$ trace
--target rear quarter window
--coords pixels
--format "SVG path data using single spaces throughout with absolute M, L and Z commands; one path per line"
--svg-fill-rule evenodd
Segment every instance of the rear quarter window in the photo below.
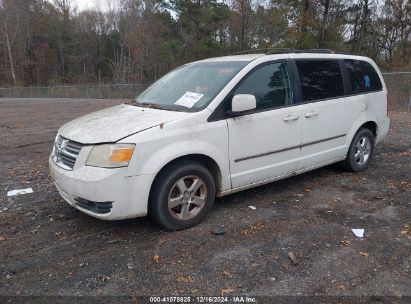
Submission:
M 382 84 L 379 75 L 371 64 L 367 62 L 358 60 L 344 60 L 347 68 L 350 79 L 351 87 L 351 92 L 354 94 L 371 92 L 378 91 L 382 90 Z

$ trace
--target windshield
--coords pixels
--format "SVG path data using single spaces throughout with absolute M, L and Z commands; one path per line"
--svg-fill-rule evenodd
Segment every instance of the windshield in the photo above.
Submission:
M 249 63 L 246 61 L 221 61 L 219 62 L 200 62 L 188 64 L 174 70 L 164 76 L 140 94 L 136 99 L 137 105 L 143 105 L 172 110 L 196 111 L 205 108 L 237 73 Z

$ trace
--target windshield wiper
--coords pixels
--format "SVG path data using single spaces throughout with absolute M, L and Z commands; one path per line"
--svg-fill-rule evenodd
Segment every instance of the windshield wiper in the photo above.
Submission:
M 133 105 L 141 107 L 156 109 L 162 109 L 164 108 L 159 105 L 155 104 L 146 102 L 139 102 L 135 100 L 133 101 Z
M 125 103 L 134 106 L 148 108 L 164 110 L 168 111 L 187 112 L 187 109 L 184 107 L 180 106 L 176 106 L 172 108 L 171 107 L 163 106 L 158 104 L 154 104 L 149 102 L 139 102 L 138 100 L 134 99 L 133 99 L 128 102 Z

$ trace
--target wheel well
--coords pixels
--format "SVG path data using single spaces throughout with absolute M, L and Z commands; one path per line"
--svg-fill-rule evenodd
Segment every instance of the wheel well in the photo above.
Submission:
M 365 128 L 370 130 L 373 134 L 375 138 L 377 135 L 377 124 L 375 122 L 371 121 L 364 123 L 361 127 L 361 128 Z
M 157 174 L 154 180 L 155 181 L 160 174 L 161 173 L 170 167 L 179 162 L 184 161 L 194 161 L 199 163 L 205 166 L 211 173 L 213 175 L 216 187 L 216 193 L 220 193 L 219 192 L 221 188 L 221 171 L 218 165 L 215 161 L 215 160 L 208 156 L 201 154 L 189 154 L 191 155 L 187 155 L 179 157 L 171 161 L 164 166 L 163 167 Z

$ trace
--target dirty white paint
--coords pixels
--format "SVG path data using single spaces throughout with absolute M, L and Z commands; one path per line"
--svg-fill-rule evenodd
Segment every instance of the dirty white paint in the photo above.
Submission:
M 28 188 L 26 189 L 20 189 L 9 191 L 7 192 L 7 196 L 9 197 L 14 196 L 28 194 L 33 193 L 33 189 L 32 188 Z
M 127 136 L 171 121 L 179 118 L 188 113 L 160 110 L 133 106 L 123 104 L 98 111 L 78 118 L 66 124 L 59 129 L 59 134 L 72 140 L 85 144 L 104 143 L 115 142 Z
M 87 115 L 66 124 L 59 130 L 59 134 L 71 140 L 90 145 L 100 143 L 135 143 L 136 148 L 127 168 L 108 169 L 85 166 L 91 146 L 83 147 L 72 171 L 66 171 L 54 165 L 50 158 L 51 171 L 61 194 L 70 204 L 74 205 L 74 196 L 100 202 L 114 201 L 112 212 L 105 214 L 97 214 L 87 210 L 82 211 L 96 217 L 109 220 L 142 216 L 147 213 L 148 196 L 154 179 L 163 167 L 180 157 L 196 154 L 207 157 L 215 162 L 219 170 L 218 197 L 312 170 L 344 159 L 355 134 L 364 123 L 374 121 L 378 125 L 376 143 L 380 142 L 387 134 L 390 122 L 386 114 L 386 92 L 385 84 L 382 91 L 311 103 L 304 103 L 268 111 L 259 111 L 245 115 L 225 119 L 209 120 L 213 112 L 248 72 L 260 65 L 271 61 L 303 58 L 342 59 L 359 59 L 368 61 L 378 70 L 372 60 L 362 57 L 334 54 L 263 54 L 216 58 L 208 61 L 225 61 L 250 60 L 249 64 L 228 83 L 205 109 L 197 112 L 186 112 L 168 111 L 124 105 L 116 106 Z M 200 96 L 185 96 L 182 103 L 189 106 Z M 354 229 L 353 233 L 360 237 L 364 235 L 363 229 Z M 255 210 L 255 205 L 248 208 Z

